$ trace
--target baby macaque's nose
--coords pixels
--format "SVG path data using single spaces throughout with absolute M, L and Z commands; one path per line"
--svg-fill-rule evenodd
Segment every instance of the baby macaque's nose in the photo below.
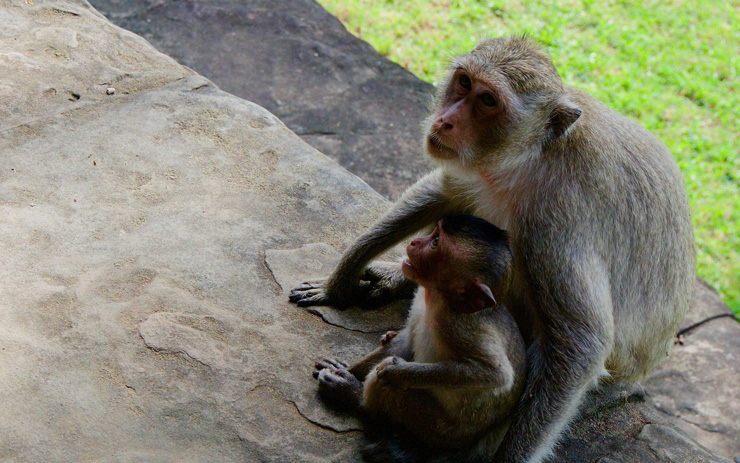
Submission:
M 407 253 L 411 252 L 419 247 L 420 247 L 422 240 L 421 238 L 416 238 L 411 241 L 407 247 Z

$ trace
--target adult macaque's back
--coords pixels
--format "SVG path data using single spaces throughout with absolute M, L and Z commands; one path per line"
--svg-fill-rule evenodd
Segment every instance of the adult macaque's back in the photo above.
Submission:
M 411 187 L 392 209 L 347 251 L 338 267 L 325 283 L 297 287 L 290 299 L 302 305 L 325 304 L 345 306 L 369 297 L 381 299 L 407 292 L 409 283 L 391 271 L 365 266 L 378 254 L 450 211 L 469 211 L 509 231 L 515 257 L 513 286 L 505 302 L 515 317 L 528 343 L 529 379 L 508 434 L 492 462 L 539 462 L 545 458 L 579 405 L 584 393 L 601 379 L 637 381 L 668 356 L 674 335 L 688 305 L 695 285 L 695 247 L 687 197 L 679 170 L 668 149 L 645 129 L 610 110 L 584 92 L 563 85 L 550 60 L 532 41 L 520 37 L 485 41 L 453 63 L 449 77 L 439 88 L 436 112 L 428 119 L 427 152 L 441 166 Z M 369 274 L 375 284 L 362 286 L 360 278 Z

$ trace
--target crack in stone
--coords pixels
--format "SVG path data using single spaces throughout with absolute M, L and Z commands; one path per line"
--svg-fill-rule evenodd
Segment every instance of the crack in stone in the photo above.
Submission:
M 313 420 L 307 416 L 302 412 L 294 400 L 286 400 L 294 406 L 296 410 L 299 415 L 310 423 L 321 428 L 334 432 L 338 434 L 345 434 L 357 432 L 362 432 L 362 429 L 359 428 L 337 429 L 329 425 Z
M 335 136 L 339 135 L 335 132 L 325 131 L 314 131 L 310 132 L 296 132 L 297 135 L 304 136 Z
M 724 433 L 721 429 L 713 428 L 709 428 L 697 422 L 688 419 L 682 416 L 678 415 L 673 415 L 675 416 L 679 419 L 697 427 L 707 432 L 713 433 L 724 434 Z
M 396 329 L 398 328 L 391 328 L 376 330 L 365 330 L 344 326 L 340 324 L 327 320 L 323 313 L 315 309 L 310 308 L 306 308 L 306 312 L 319 316 L 322 320 L 322 321 L 331 326 L 334 326 L 348 331 L 357 332 L 365 334 L 378 334 L 387 332 L 387 331 Z
M 156 352 L 162 352 L 174 354 L 181 354 L 190 359 L 210 369 L 213 368 L 208 364 L 199 359 L 190 355 L 187 351 L 183 350 L 177 350 L 162 348 L 157 347 L 149 344 L 141 333 L 139 334 L 143 341 L 146 347 Z
M 285 290 L 279 282 L 277 278 L 269 264 L 267 258 L 266 253 L 264 253 L 263 256 L 263 262 L 265 266 L 270 273 L 271 276 L 274 281 L 283 292 L 285 292 Z
M 78 17 L 81 16 L 80 13 L 57 6 L 53 6 L 49 9 L 52 11 L 63 14 L 67 14 Z

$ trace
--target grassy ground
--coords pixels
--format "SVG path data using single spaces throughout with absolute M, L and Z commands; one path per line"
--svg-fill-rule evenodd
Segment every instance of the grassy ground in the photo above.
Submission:
M 525 2 L 521 1 L 391 0 L 318 0 L 321 4 L 338 17 L 351 32 L 370 43 L 382 54 L 408 68 L 419 77 L 432 83 L 443 74 L 451 56 L 464 53 L 482 38 L 526 33 L 546 46 L 566 83 L 586 90 L 619 112 L 636 120 L 656 134 L 672 151 L 684 174 L 691 203 L 698 248 L 698 273 L 718 289 L 727 303 L 740 315 L 740 106 L 740 0 L 608 0 L 592 1 L 586 0 Z

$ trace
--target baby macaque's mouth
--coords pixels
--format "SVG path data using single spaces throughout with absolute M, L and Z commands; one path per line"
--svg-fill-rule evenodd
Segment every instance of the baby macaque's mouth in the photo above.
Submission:
M 402 269 L 403 274 L 408 278 L 414 278 L 417 273 L 417 269 L 411 264 L 410 259 L 407 259 L 403 261 L 401 271 Z

